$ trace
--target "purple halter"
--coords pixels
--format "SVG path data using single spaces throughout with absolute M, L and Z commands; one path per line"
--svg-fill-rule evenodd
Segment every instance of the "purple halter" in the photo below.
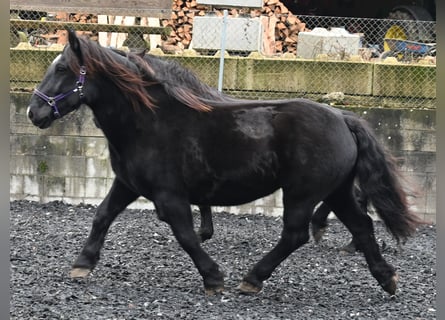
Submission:
M 41 98 L 50 105 L 53 110 L 54 115 L 56 118 L 60 118 L 61 116 L 58 108 L 56 104 L 58 101 L 63 99 L 69 96 L 73 93 L 78 92 L 81 102 L 83 99 L 83 87 L 85 80 L 86 70 L 85 66 L 81 66 L 80 71 L 79 78 L 76 84 L 75 88 L 65 93 L 62 93 L 52 97 L 48 96 L 44 93 L 40 91 L 37 89 L 34 90 L 34 94 L 35 94 Z

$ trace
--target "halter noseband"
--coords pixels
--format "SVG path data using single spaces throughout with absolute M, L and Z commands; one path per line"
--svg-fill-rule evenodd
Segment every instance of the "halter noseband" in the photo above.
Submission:
M 80 68 L 78 81 L 76 83 L 76 87 L 67 92 L 62 93 L 52 97 L 48 96 L 44 93 L 37 89 L 38 88 L 34 89 L 34 93 L 50 105 L 53 110 L 54 115 L 57 119 L 61 117 L 59 110 L 56 104 L 58 101 L 63 99 L 69 96 L 73 93 L 77 92 L 79 93 L 80 101 L 82 102 L 84 98 L 83 87 L 85 80 L 86 70 L 85 66 L 81 66 Z

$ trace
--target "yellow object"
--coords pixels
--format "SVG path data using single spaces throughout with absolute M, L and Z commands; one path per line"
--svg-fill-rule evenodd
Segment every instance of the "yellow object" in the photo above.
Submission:
M 402 27 L 396 25 L 392 25 L 387 31 L 384 38 L 395 39 L 407 40 L 407 36 L 405 32 Z M 384 51 L 389 51 L 391 50 L 386 42 L 384 42 Z

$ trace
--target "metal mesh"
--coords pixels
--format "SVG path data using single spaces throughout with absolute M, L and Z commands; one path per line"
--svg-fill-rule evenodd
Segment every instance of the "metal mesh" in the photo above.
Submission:
M 436 39 L 436 21 L 426 21 L 310 16 L 297 16 L 305 28 L 297 33 L 280 32 L 278 24 L 291 30 L 290 15 L 274 15 L 275 25 L 268 43 L 265 39 L 264 26 L 271 28 L 271 16 L 261 17 L 249 15 L 241 16 L 246 20 L 235 25 L 232 18 L 226 28 L 222 90 L 230 94 L 244 98 L 257 99 L 303 96 L 317 99 L 335 100 L 340 103 L 390 105 L 397 102 L 409 107 L 435 107 L 436 95 L 435 87 L 436 67 L 435 43 Z M 66 24 L 105 46 L 123 48 L 127 50 L 140 51 L 146 49 L 155 54 L 162 54 L 169 59 L 175 59 L 198 74 L 201 80 L 213 86 L 218 87 L 220 66 L 221 38 L 224 28 L 220 11 L 211 15 L 196 11 L 183 24 L 174 25 L 171 19 L 157 19 L 133 16 L 104 15 L 77 13 L 48 13 L 44 11 L 28 11 L 10 10 L 10 84 L 12 90 L 30 90 L 41 80 L 47 68 L 66 42 Z M 347 36 L 324 37 L 321 33 L 315 36 L 310 35 L 317 30 L 330 33 L 338 31 Z M 344 42 L 349 36 L 352 42 Z

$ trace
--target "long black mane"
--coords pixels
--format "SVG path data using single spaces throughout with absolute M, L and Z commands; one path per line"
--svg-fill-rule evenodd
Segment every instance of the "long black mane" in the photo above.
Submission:
M 97 73 L 112 80 L 119 89 L 123 92 L 137 109 L 140 105 L 150 108 L 158 107 L 149 94 L 148 89 L 154 85 L 161 85 L 169 96 L 176 99 L 191 108 L 201 111 L 211 111 L 213 102 L 232 102 L 237 100 L 221 93 L 217 90 L 204 83 L 191 71 L 183 67 L 176 61 L 165 59 L 148 54 L 142 57 L 138 54 L 104 47 L 83 37 L 79 37 L 82 49 L 83 60 L 89 77 L 94 77 Z M 71 64 L 72 71 L 77 73 L 80 67 L 78 60 L 73 54 L 72 50 L 65 49 L 64 53 Z
M 154 71 L 156 80 L 163 84 L 165 89 L 173 96 L 178 96 L 177 90 L 180 88 L 191 91 L 199 97 L 204 97 L 208 100 L 223 101 L 232 100 L 229 96 L 223 94 L 214 88 L 202 82 L 196 75 L 196 74 L 185 68 L 177 62 L 173 60 L 161 58 L 147 53 L 143 58 Z M 128 58 L 132 59 L 132 55 Z

